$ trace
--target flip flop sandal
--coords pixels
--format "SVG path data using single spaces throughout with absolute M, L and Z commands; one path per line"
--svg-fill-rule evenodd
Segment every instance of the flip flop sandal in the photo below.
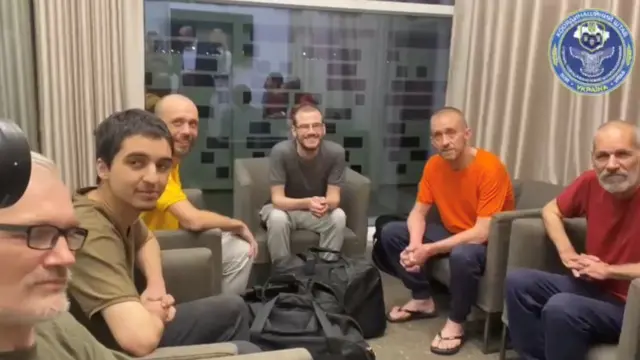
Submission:
M 395 319 L 390 316 L 391 312 L 387 314 L 387 318 L 388 322 L 393 323 L 402 323 L 422 319 L 428 319 L 437 317 L 438 315 L 436 310 L 429 312 L 409 310 L 402 307 L 397 307 L 393 309 L 397 312 L 404 312 L 410 315 Z
M 448 356 L 457 354 L 460 350 L 464 344 L 465 340 L 465 336 L 464 335 L 445 337 L 442 336 L 441 333 L 438 333 L 437 336 L 440 340 L 438 343 L 439 346 L 443 341 L 448 341 L 459 340 L 460 344 L 455 347 L 451 348 L 441 348 L 434 346 L 430 346 L 430 350 L 433 354 L 440 355 Z

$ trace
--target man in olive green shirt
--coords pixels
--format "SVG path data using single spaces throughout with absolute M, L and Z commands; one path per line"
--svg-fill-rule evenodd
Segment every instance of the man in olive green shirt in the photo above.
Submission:
M 157 348 L 233 341 L 241 354 L 261 351 L 258 347 L 249 342 L 249 309 L 239 295 L 219 295 L 177 305 L 166 289 L 162 272 L 160 248 L 157 240 L 140 219 L 140 213 L 154 208 L 167 183 L 172 166 L 172 138 L 166 124 L 154 114 L 142 110 L 134 109 L 113 114 L 99 124 L 95 132 L 98 181 L 98 187 L 80 189 L 72 199 L 80 224 L 90 232 L 82 249 L 78 252 L 69 289 L 73 314 L 106 346 L 136 356 L 146 356 Z
M 82 246 L 87 235 L 86 229 L 79 227 L 71 204 L 69 191 L 61 180 L 53 163 L 40 154 L 32 153 L 32 169 L 30 182 L 22 198 L 15 204 L 0 211 L 0 360 L 127 360 L 127 356 L 107 349 L 101 344 L 67 312 L 68 302 L 65 291 L 70 274 L 69 267 L 75 262 L 74 251 Z

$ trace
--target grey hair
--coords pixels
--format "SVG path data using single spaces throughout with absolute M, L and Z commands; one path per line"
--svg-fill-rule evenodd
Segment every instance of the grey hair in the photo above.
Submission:
M 45 156 L 40 153 L 33 151 L 31 151 L 31 159 L 32 165 L 39 165 L 56 173 L 57 173 L 58 169 L 53 160 Z

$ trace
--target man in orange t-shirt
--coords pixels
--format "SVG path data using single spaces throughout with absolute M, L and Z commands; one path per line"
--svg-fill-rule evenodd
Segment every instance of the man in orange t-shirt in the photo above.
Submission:
M 379 239 L 374 246 L 373 259 L 378 268 L 400 279 L 412 294 L 412 299 L 403 306 L 393 308 L 388 315 L 389 322 L 402 322 L 420 318 L 429 318 L 437 315 L 427 274 L 421 269 L 425 262 L 434 256 L 449 255 L 450 273 L 451 312 L 446 324 L 430 345 L 433 354 L 450 355 L 458 352 L 464 341 L 463 325 L 477 296 L 479 282 L 484 270 L 490 219 L 495 213 L 515 209 L 515 200 L 510 177 L 505 167 L 497 156 L 484 150 L 472 147 L 468 144 L 471 134 L 461 111 L 449 106 L 436 112 L 431 119 L 431 140 L 439 154 L 430 158 L 425 165 L 418 192 L 417 200 L 406 222 L 391 222 L 383 228 Z M 437 208 L 438 214 L 432 212 L 427 220 L 427 215 L 434 204 Z

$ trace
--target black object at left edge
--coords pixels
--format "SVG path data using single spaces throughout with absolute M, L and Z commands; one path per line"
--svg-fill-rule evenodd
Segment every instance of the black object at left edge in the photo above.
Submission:
M 16 203 L 23 195 L 28 185 L 31 173 L 31 160 L 30 147 L 25 135 L 17 124 L 9 121 L 0 119 L 0 208 L 6 208 Z

